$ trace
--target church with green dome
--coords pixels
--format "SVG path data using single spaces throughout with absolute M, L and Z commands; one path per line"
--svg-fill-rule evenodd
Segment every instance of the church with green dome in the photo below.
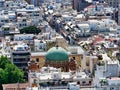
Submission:
M 55 46 L 57 47 L 52 47 L 52 48 L 48 50 L 47 54 L 45 56 L 45 66 L 50 66 L 58 68 L 60 68 L 64 71 L 67 72 L 69 69 L 68 65 L 69 63 L 69 57 L 67 51 L 61 47 Z

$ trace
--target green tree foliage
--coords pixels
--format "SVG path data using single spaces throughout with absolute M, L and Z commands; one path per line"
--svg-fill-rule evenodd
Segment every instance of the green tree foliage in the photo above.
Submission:
M 16 66 L 13 64 L 11 62 L 7 57 L 1 56 L 0 59 L 0 90 L 2 90 L 2 84 L 15 83 L 20 82 L 24 82 L 23 75 L 24 77 L 24 72 Z
M 0 90 L 2 90 L 2 84 L 5 83 L 6 83 L 5 80 L 5 73 L 3 69 L 1 67 L 0 69 Z
M 7 77 L 5 79 L 7 80 L 4 80 L 8 82 L 6 83 L 15 83 L 19 81 L 19 82 L 23 82 L 24 80 L 23 81 L 24 72 L 16 66 L 13 64 L 6 64 L 6 67 L 4 71 L 5 71 L 5 75 Z
M 23 33 L 30 34 L 38 34 L 42 31 L 40 29 L 34 26 L 28 26 L 30 27 L 26 27 L 20 30 L 20 33 L 23 34 Z
M 5 69 L 5 65 L 7 64 L 11 64 L 11 62 L 7 57 L 1 56 L 0 59 L 0 68 Z

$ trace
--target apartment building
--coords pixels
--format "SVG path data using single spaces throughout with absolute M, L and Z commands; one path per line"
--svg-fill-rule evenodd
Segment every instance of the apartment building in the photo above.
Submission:
M 119 2 L 118 13 L 118 23 L 120 26 L 120 0 Z
M 23 78 L 27 79 L 28 63 L 30 60 L 30 55 L 31 57 L 30 50 L 30 49 L 27 44 L 22 44 L 20 45 L 15 45 L 13 48 L 13 50 L 11 50 L 11 59 L 14 64 L 18 67 L 24 71 L 25 77 Z
M 39 22 L 41 18 L 40 17 L 42 14 L 40 12 L 41 9 L 38 7 L 34 7 L 34 5 L 27 5 L 26 8 L 18 9 L 16 11 L 17 13 L 21 13 L 26 12 L 28 16 L 28 20 L 32 21 L 31 22 L 30 25 L 37 25 Z
M 119 0 L 105 0 L 106 3 L 108 3 L 108 5 L 114 7 L 114 8 L 118 8 L 119 4 Z

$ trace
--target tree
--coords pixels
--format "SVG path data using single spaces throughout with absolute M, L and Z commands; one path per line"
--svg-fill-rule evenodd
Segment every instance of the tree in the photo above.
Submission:
M 6 58 L 8 57 L 2 56 L 0 58 L 0 68 L 5 69 L 5 65 L 7 64 L 11 64 L 11 63 L 10 59 Z
M 26 27 L 20 30 L 20 33 L 23 34 L 23 33 L 30 34 L 38 34 L 42 31 L 40 29 L 35 26 L 28 26 L 30 27 Z
M 3 69 L 1 67 L 0 69 L 0 90 L 2 90 L 2 84 L 5 83 L 5 73 Z
M 101 86 L 105 85 L 106 81 L 104 80 L 100 80 L 100 82 Z
M 24 82 L 23 75 L 24 77 L 24 72 L 16 66 L 13 64 L 6 64 L 5 71 L 4 69 L 5 73 L 5 81 L 8 83 L 17 83 L 19 81 L 20 82 Z
M 2 90 L 2 84 L 15 83 L 20 82 L 24 82 L 23 76 L 24 78 L 24 72 L 16 66 L 13 64 L 12 64 L 11 60 L 4 56 L 1 56 L 0 59 L 0 90 Z

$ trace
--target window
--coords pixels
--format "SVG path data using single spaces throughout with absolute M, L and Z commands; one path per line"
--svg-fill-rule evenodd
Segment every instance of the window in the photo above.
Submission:
M 110 87 L 110 90 L 114 90 L 114 87 Z
M 85 84 L 87 82 L 83 81 L 82 83 Z
M 23 19 L 23 22 L 26 22 L 26 19 Z
M 36 61 L 39 62 L 39 58 L 36 58 Z
M 25 22 L 24 26 L 27 26 Z
M 112 5 L 112 2 L 110 2 L 110 5 Z
M 83 55 L 81 55 L 81 59 L 83 59 Z
M 23 25 L 19 24 L 19 28 L 20 27 Z
M 75 60 L 75 57 L 72 58 Z
M 2 19 L 1 22 L 4 22 Z
M 86 66 L 89 66 L 89 64 L 90 63 L 86 62 Z

